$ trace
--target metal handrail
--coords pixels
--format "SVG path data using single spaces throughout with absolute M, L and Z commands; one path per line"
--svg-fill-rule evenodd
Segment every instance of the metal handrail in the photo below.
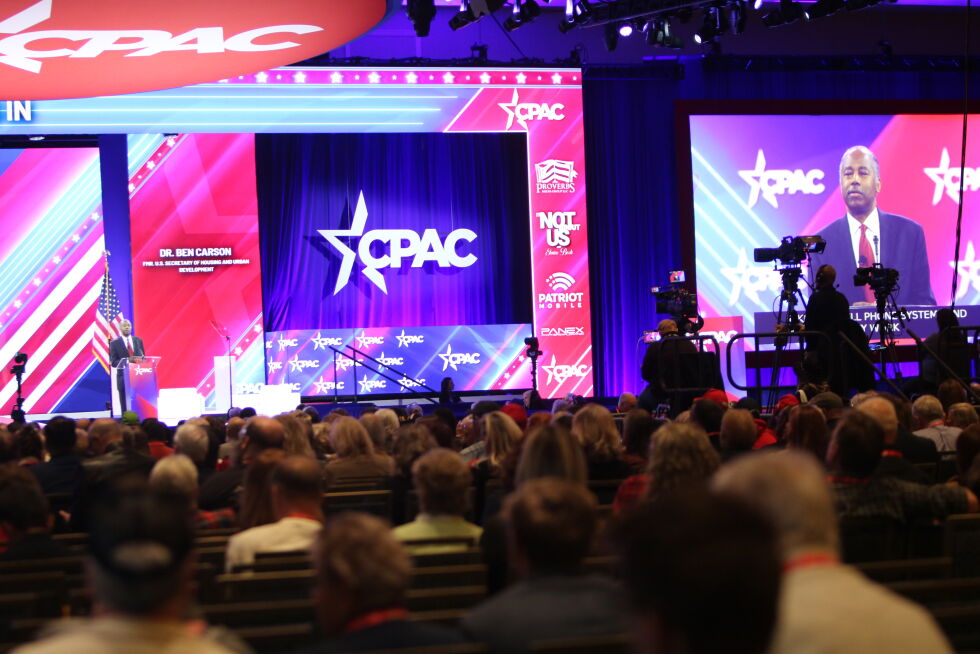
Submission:
M 788 339 L 799 336 L 801 346 L 803 338 L 817 337 L 826 341 L 828 346 L 832 344 L 829 337 L 826 333 L 818 331 L 799 331 L 797 332 L 773 332 L 751 333 L 737 333 L 729 339 L 726 351 L 726 363 L 728 380 L 732 387 L 742 391 L 756 390 L 761 391 L 777 391 L 788 386 L 776 384 L 744 386 L 737 383 L 732 374 L 732 358 L 733 344 L 739 340 L 752 338 L 755 342 L 756 347 L 755 351 L 759 353 L 759 339 L 772 338 L 786 338 L 788 343 Z M 833 374 L 835 362 L 831 358 L 828 373 L 828 377 Z M 777 349 L 772 351 L 776 355 L 783 350 Z M 749 376 L 746 375 L 746 382 Z
M 852 341 L 844 334 L 840 333 L 839 335 L 844 343 L 853 350 L 853 352 L 865 361 L 879 377 L 883 381 L 895 392 L 895 394 L 905 400 L 908 400 L 907 395 L 887 377 L 887 375 L 883 369 L 879 369 L 869 357 L 861 350 L 859 346 Z M 841 356 L 844 356 L 842 351 Z
M 660 343 L 676 341 L 698 342 L 698 353 L 712 353 L 720 357 L 720 346 L 716 338 L 711 335 L 692 334 L 690 335 L 672 337 L 669 339 L 661 339 Z M 668 387 L 665 383 L 663 375 L 664 370 L 663 359 L 664 355 L 662 346 L 658 351 L 657 362 L 657 378 L 664 393 L 670 393 L 700 392 L 712 387 Z M 707 340 L 714 344 L 714 352 L 704 350 L 704 344 Z
M 402 387 L 407 388 L 401 379 L 396 379 L 387 375 L 379 369 L 367 364 L 363 360 L 359 360 L 353 355 L 342 351 L 332 346 L 326 346 L 334 352 L 354 361 L 354 375 L 355 379 L 354 392 L 355 403 L 357 402 L 356 379 L 356 367 L 358 363 L 370 371 Z M 439 393 L 435 389 L 389 366 L 383 364 L 373 357 L 349 345 L 345 345 L 355 353 L 365 357 L 382 368 L 389 370 L 398 375 L 403 379 L 411 381 L 433 393 Z M 413 393 L 415 396 L 424 398 L 434 404 L 439 404 L 429 394 Z M 335 380 L 334 389 L 335 402 L 338 396 L 336 380 L 337 376 L 337 366 L 335 357 L 334 364 L 334 376 Z

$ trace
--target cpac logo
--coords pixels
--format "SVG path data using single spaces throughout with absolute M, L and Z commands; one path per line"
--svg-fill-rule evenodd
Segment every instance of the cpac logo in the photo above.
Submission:
M 268 361 L 268 368 L 269 372 L 279 371 L 282 370 L 283 362 L 279 361 Z
M 555 355 L 552 355 L 550 364 L 541 367 L 548 374 L 547 384 L 555 383 L 559 386 L 567 380 L 574 377 L 583 378 L 589 374 L 591 367 L 585 364 L 572 365 L 562 364 L 558 364 Z
M 737 330 L 721 331 L 707 331 L 701 330 L 700 335 L 708 337 L 713 337 L 720 343 L 728 343 L 738 332 Z
M 383 352 L 377 359 L 379 363 L 383 366 L 387 366 L 404 365 L 405 357 L 386 357 Z
M 571 243 L 571 233 L 581 230 L 581 225 L 575 223 L 576 211 L 566 212 L 537 212 L 536 215 L 538 219 L 539 229 L 546 230 L 546 237 L 548 246 L 555 247 L 568 247 Z M 574 279 L 568 276 L 571 281 L 568 286 L 574 283 Z M 555 273 L 563 275 L 565 273 Z
M 562 113 L 565 107 L 560 103 L 551 104 L 529 103 L 520 103 L 518 89 L 514 89 L 511 103 L 497 103 L 507 114 L 508 118 L 505 130 L 510 130 L 515 120 L 522 129 L 527 129 L 527 121 L 532 120 L 562 121 L 566 116 Z
M 241 395 L 256 395 L 261 394 L 265 384 L 261 383 L 239 383 L 241 384 L 236 384 L 235 389 L 236 394 Z
M 321 376 L 320 380 L 314 381 L 315 392 L 318 394 L 326 394 L 331 391 L 338 390 L 344 390 L 345 386 L 345 382 L 324 381 Z
M 136 366 L 135 371 L 137 376 L 141 376 L 154 373 L 152 367 L 144 367 Z
M 411 268 L 421 268 L 426 262 L 432 262 L 443 268 L 465 268 L 473 265 L 478 259 L 472 253 L 461 256 L 458 249 L 460 241 L 471 242 L 477 238 L 476 233 L 468 229 L 455 229 L 442 241 L 436 229 L 426 229 L 421 236 L 415 231 L 406 229 L 372 230 L 365 233 L 365 227 L 368 214 L 362 190 L 359 196 L 351 228 L 346 230 L 317 230 L 343 257 L 334 292 L 334 296 L 348 284 L 355 259 L 359 259 L 363 266 L 362 273 L 384 293 L 388 292 L 382 270 L 388 268 L 400 268 L 404 259 L 411 259 Z M 359 239 L 356 251 L 341 241 L 339 237 L 354 237 Z M 374 244 L 379 244 L 386 253 L 377 257 L 371 252 Z
M 359 348 L 364 348 L 365 346 L 376 345 L 384 345 L 384 336 L 372 336 L 360 335 L 356 337 Z
M 314 345 L 314 350 L 326 349 L 329 346 L 338 347 L 343 344 L 343 338 L 325 337 L 321 337 L 321 333 L 319 330 L 311 340 Z
M 318 368 L 320 364 L 318 360 L 302 360 L 298 359 L 298 354 L 292 359 L 288 360 L 291 372 L 300 372 L 307 368 Z
M 574 179 L 579 175 L 574 169 L 574 162 L 551 159 L 535 164 L 535 170 L 538 193 L 571 193 L 575 191 Z
M 541 327 L 541 336 L 584 336 L 584 327 L 579 326 L 577 327 L 558 327 L 554 328 L 546 327 Z
M 366 373 L 363 378 L 358 381 L 361 393 L 367 393 L 377 389 L 387 389 L 386 382 L 383 380 L 369 380 Z
M 291 339 L 279 338 L 278 343 L 280 352 L 286 349 L 286 347 L 298 347 L 298 339 Z
M 944 147 L 940 157 L 940 164 L 936 167 L 927 167 L 922 170 L 935 185 L 932 203 L 935 207 L 940 201 L 944 193 L 953 201 L 959 205 L 959 193 L 961 178 L 959 166 L 950 167 L 951 160 L 948 149 Z M 980 168 L 964 167 L 962 173 L 964 192 L 969 191 L 974 192 L 980 189 Z
M 458 372 L 458 365 L 478 365 L 481 363 L 480 358 L 480 353 L 470 353 L 452 352 L 451 344 L 447 344 L 447 349 L 445 353 L 438 353 L 438 355 L 443 361 L 443 366 L 442 370 L 445 371 L 447 367 Z
M 0 15 L 0 97 L 4 99 L 29 98 L 33 100 L 122 94 L 208 82 L 272 68 L 331 50 L 370 30 L 395 6 L 385 0 L 360 0 L 355 4 L 342 0 L 280 0 L 272 6 L 267 3 L 243 3 L 238 0 L 209 0 L 205 3 L 165 3 L 154 0 L 131 0 L 123 6 L 116 0 L 7 0 L 0 4 L 10 15 Z M 289 16 L 281 24 L 274 16 Z
M 345 357 L 336 357 L 334 360 L 334 364 L 337 369 L 342 372 L 347 370 L 355 365 L 355 360 Z
M 412 344 L 424 344 L 424 335 L 406 335 L 403 328 L 402 333 L 396 336 L 398 347 L 407 347 Z
M 427 383 L 426 379 L 422 379 L 414 380 L 406 377 L 402 377 L 398 382 L 404 389 L 419 387 L 423 386 Z
M 758 152 L 754 170 L 741 170 L 737 173 L 751 188 L 747 205 L 750 209 L 755 206 L 761 193 L 762 198 L 774 208 L 778 208 L 777 195 L 802 193 L 815 195 L 825 192 L 825 186 L 818 181 L 824 179 L 824 172 L 818 169 L 814 169 L 806 172 L 800 169 L 792 170 L 766 170 L 766 158 L 761 148 Z

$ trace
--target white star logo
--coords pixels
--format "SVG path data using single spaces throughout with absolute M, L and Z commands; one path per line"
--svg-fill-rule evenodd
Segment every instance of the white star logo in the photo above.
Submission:
M 374 386 L 373 380 L 369 380 L 366 372 L 362 379 L 357 381 L 360 386 L 360 390 L 361 394 L 369 392 Z
M 71 236 L 73 242 L 77 243 L 80 241 L 81 237 L 77 234 L 73 234 L 72 237 Z
M 155 162 L 151 160 L 152 161 L 148 161 L 146 165 L 149 170 L 153 170 L 156 166 Z
M 409 345 L 410 337 L 405 335 L 405 331 L 406 330 L 402 329 L 401 333 L 395 336 L 398 343 L 398 347 L 408 347 Z
M 452 356 L 451 343 L 447 345 L 447 349 L 445 353 L 438 353 L 438 355 L 443 361 L 443 371 L 445 371 L 448 367 L 455 371 L 459 371 L 458 370 L 457 366 Z
M 268 74 L 265 72 L 261 72 L 255 75 L 255 77 L 256 81 L 260 83 L 266 83 L 268 79 Z
M 750 185 L 750 193 L 748 205 L 751 209 L 757 202 L 761 191 L 763 199 L 773 207 L 778 209 L 778 202 L 774 192 L 770 189 L 764 187 L 761 183 L 761 178 L 766 172 L 766 160 L 762 149 L 758 149 L 757 157 L 754 170 L 742 170 L 738 171 L 739 176 Z
M 322 375 L 319 380 L 314 381 L 315 390 L 316 394 L 320 395 L 324 395 L 329 393 L 330 391 L 334 390 L 332 382 L 323 381 Z
M 61 257 L 56 255 L 56 256 L 53 257 L 52 262 L 52 263 L 57 264 L 61 263 L 62 260 Z
M 334 291 L 334 296 L 348 284 L 356 255 L 355 251 L 342 242 L 339 237 L 361 237 L 364 233 L 368 213 L 362 190 L 361 190 L 350 229 L 344 230 L 317 230 L 321 235 L 340 252 L 343 258 Z M 385 279 L 379 270 L 365 267 L 362 273 L 383 292 L 387 294 Z
M 297 71 L 293 76 L 294 82 L 300 84 L 305 83 L 307 77 L 306 74 L 301 71 Z
M 258 334 L 262 333 L 262 329 L 261 325 L 255 325 L 253 328 L 253 332 L 257 334 Z
M 944 147 L 941 154 L 939 167 L 924 167 L 923 171 L 935 185 L 932 203 L 935 207 L 942 198 L 944 192 L 953 202 L 959 204 L 960 196 L 961 170 L 959 166 L 950 166 L 951 160 L 948 149 Z M 967 167 L 962 167 L 963 190 L 977 191 L 980 187 L 980 169 Z
M 777 285 L 781 284 L 779 273 L 770 269 L 749 264 L 745 250 L 740 248 L 737 264 L 733 267 L 722 267 L 721 272 L 732 284 L 729 300 L 729 304 L 735 304 L 740 298 L 743 293 L 750 300 L 764 309 L 766 308 L 759 296 L 759 292 L 773 287 L 773 276 Z
M 169 137 L 166 141 L 167 146 L 172 148 L 173 147 L 174 147 L 176 143 L 176 139 L 173 137 Z
M 332 84 L 339 84 L 343 82 L 343 76 L 341 73 L 334 71 L 330 76 L 330 80 Z
M 33 280 L 33 284 L 35 287 L 39 287 L 40 286 L 42 282 L 41 279 L 37 278 L 34 278 Z
M 16 308 L 21 308 L 22 306 L 22 301 L 18 299 L 13 302 L 13 306 Z
M 551 78 L 553 84 L 561 84 L 562 82 L 562 78 L 560 74 L 556 72 Z
M 303 368 L 298 358 L 298 353 L 294 355 L 294 358 L 287 361 L 289 363 L 291 371 L 296 372 L 302 372 Z
M 525 84 L 526 82 L 527 76 L 522 72 L 521 72 L 516 75 L 516 81 L 520 84 Z
M 444 83 L 449 84 L 450 84 L 454 83 L 454 79 L 455 79 L 454 75 L 450 72 L 447 71 L 443 76 L 442 78 Z
M 487 72 L 483 72 L 479 77 L 481 83 L 484 84 L 489 84 L 491 80 L 491 77 Z
M 234 350 L 235 355 L 239 356 L 243 353 L 243 349 L 239 346 L 236 346 L 236 348 Z
M 417 74 L 413 72 L 408 72 L 405 77 L 406 82 L 410 84 L 416 84 L 418 80 Z
M 515 120 L 523 129 L 527 130 L 527 125 L 525 119 L 517 115 L 516 108 L 520 102 L 518 91 L 514 89 L 511 102 L 507 103 L 498 103 L 498 106 L 504 110 L 508 116 L 507 124 L 504 131 L 510 130 Z
M 319 330 L 311 340 L 314 345 L 314 350 L 326 349 L 328 343 L 328 339 L 321 336 L 321 332 Z
M 542 370 L 548 374 L 547 384 L 551 384 L 553 380 L 556 376 L 557 360 L 555 355 L 553 354 L 549 365 L 543 365 Z
M 958 268 L 959 279 L 957 285 L 956 299 L 959 300 L 965 296 L 970 287 L 976 292 L 980 292 L 980 260 L 976 260 L 976 253 L 973 241 L 968 241 L 965 256 L 960 260 Z M 957 269 L 955 260 L 948 263 L 955 271 Z
M 381 77 L 377 72 L 372 72 L 367 76 L 369 83 L 374 84 L 379 84 Z

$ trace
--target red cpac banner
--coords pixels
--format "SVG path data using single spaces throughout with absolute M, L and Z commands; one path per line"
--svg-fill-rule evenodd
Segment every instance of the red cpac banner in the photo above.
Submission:
M 393 0 L 0 0 L 0 100 L 36 100 L 124 94 L 211 82 L 301 61 L 345 44 L 373 29 L 401 4 Z

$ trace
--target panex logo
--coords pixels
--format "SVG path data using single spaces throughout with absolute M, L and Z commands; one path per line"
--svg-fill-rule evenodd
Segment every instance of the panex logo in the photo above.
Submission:
M 309 58 L 342 45 L 370 31 L 402 4 L 396 0 L 280 0 L 273 2 L 243 2 L 236 0 L 73 0 L 5 0 L 0 3 L 0 100 L 33 100 L 116 95 L 199 84 L 262 71 Z

